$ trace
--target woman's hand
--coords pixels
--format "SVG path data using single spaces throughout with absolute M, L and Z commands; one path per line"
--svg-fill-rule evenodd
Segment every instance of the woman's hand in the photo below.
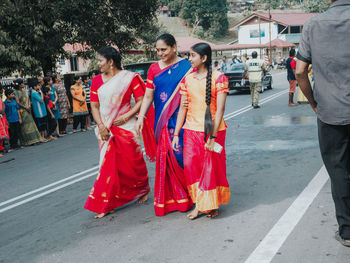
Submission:
M 174 135 L 172 143 L 172 147 L 174 151 L 178 152 L 179 151 L 178 146 L 179 148 L 179 136 L 175 135 Z
M 137 122 L 135 123 L 135 127 L 134 127 L 138 136 L 140 136 L 141 135 L 144 123 L 144 117 L 143 117 L 139 115 L 138 118 Z
M 209 138 L 206 143 L 204 147 L 205 149 L 205 150 L 213 152 L 214 150 L 214 145 L 215 141 L 216 140 L 212 139 Z
M 80 102 L 80 106 L 83 106 L 85 102 L 86 101 L 82 100 Z
M 101 138 L 103 141 L 107 141 L 109 139 L 110 135 L 109 131 L 105 125 L 104 124 L 100 124 L 98 127 L 99 129 L 99 133 L 101 137 Z
M 29 112 L 30 114 L 31 110 L 31 107 L 29 106 L 25 108 L 27 112 Z
M 119 117 L 118 117 L 113 121 L 113 125 L 116 126 L 120 126 L 126 123 L 127 123 L 127 122 L 129 119 L 127 116 L 123 115 Z

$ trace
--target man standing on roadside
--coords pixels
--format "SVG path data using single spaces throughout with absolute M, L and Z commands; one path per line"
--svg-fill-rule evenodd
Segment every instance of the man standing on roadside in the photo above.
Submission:
M 227 60 L 226 56 L 223 56 L 222 61 L 220 65 L 220 68 L 223 73 L 226 73 L 227 71 L 227 63 L 226 58 Z
M 334 236 L 342 245 L 350 247 L 350 69 L 349 65 L 350 57 L 350 0 L 332 0 L 332 5 L 327 11 L 310 19 L 304 26 L 297 59 L 296 74 L 299 85 L 304 94 L 307 98 L 313 110 L 317 113 L 319 141 L 322 158 L 331 180 L 331 187 L 339 229 Z M 314 78 L 314 89 L 312 90 L 308 75 L 308 66 L 312 63 Z
M 296 53 L 295 49 L 292 48 L 289 53 L 289 57 L 286 62 L 287 72 L 287 78 L 290 86 L 289 95 L 289 102 L 288 106 L 296 106 L 299 104 L 295 104 L 293 101 L 294 94 L 296 90 L 296 79 L 295 74 L 296 66 L 296 62 L 294 59 Z
M 247 61 L 246 64 L 246 68 L 243 75 L 243 79 L 245 79 L 246 75 L 248 74 L 250 86 L 250 90 L 252 101 L 252 105 L 254 109 L 261 108 L 258 104 L 259 98 L 259 93 L 261 90 L 261 85 L 262 79 L 266 72 L 266 67 L 264 61 L 257 58 L 258 54 L 255 50 L 252 54 L 252 59 Z

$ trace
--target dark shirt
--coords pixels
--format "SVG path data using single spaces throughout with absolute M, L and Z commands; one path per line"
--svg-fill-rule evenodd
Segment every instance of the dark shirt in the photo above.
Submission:
M 350 39 L 349 35 L 350 29 L 350 0 L 336 0 L 327 11 L 319 15 L 313 17 L 304 24 L 302 35 L 297 58 L 308 63 L 312 62 L 312 66 L 314 77 L 314 86 L 313 91 L 318 110 L 317 114 L 319 119 L 323 122 L 333 125 L 350 125 Z
M 12 99 L 10 102 L 7 98 L 4 103 L 5 105 L 5 109 L 6 117 L 8 122 L 11 123 L 19 122 L 19 113 L 18 115 L 19 106 L 15 99 Z
M 287 79 L 290 80 L 296 80 L 295 75 L 293 71 L 293 68 L 295 68 L 296 64 L 295 60 L 291 57 L 289 57 L 286 62 L 287 72 Z

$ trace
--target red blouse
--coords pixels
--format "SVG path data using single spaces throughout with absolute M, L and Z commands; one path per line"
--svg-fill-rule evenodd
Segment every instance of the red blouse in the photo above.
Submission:
M 131 95 L 133 94 L 135 98 L 135 99 L 140 97 L 144 95 L 145 85 L 140 75 L 138 73 L 133 79 L 128 89 L 123 98 L 122 103 L 123 104 L 129 103 L 131 99 Z M 97 90 L 104 84 L 103 81 L 101 73 L 93 78 L 91 85 L 91 89 L 90 98 L 91 102 L 99 102 Z
M 147 78 L 147 80 L 146 87 L 150 89 L 154 89 L 153 82 L 155 76 L 163 70 L 160 67 L 158 62 L 154 62 L 150 67 L 148 71 Z

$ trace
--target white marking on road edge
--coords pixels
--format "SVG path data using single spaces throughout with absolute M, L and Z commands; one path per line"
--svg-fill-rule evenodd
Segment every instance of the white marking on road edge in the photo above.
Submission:
M 12 202 L 25 197 L 33 194 L 51 187 L 56 185 L 58 184 L 74 178 L 98 168 L 98 166 L 96 166 L 91 168 L 73 175 L 64 179 L 57 181 L 53 183 L 39 188 L 29 192 L 16 197 L 0 203 L 0 207 L 4 205 Z
M 247 259 L 244 263 L 269 263 L 274 257 L 280 248 L 298 223 L 305 213 L 313 201 L 327 182 L 329 177 L 324 165 L 316 175 L 283 215 L 260 243 L 258 246 Z
M 232 119 L 232 118 L 244 113 L 253 109 L 254 108 L 250 105 L 248 106 L 246 106 L 238 110 L 228 114 L 224 116 L 224 120 L 227 120 Z M 287 89 L 282 91 L 278 93 L 277 93 L 265 98 L 260 101 L 260 105 L 262 105 L 281 96 L 282 95 L 289 92 L 289 89 Z
M 70 182 L 44 192 L 13 204 L 1 209 L 0 208 L 0 213 L 1 213 L 13 208 L 31 201 L 56 191 L 70 185 L 88 178 L 96 174 L 97 173 L 91 173 L 93 174 L 86 175 Z M 91 171 L 98 168 L 100 166 L 96 166 L 91 168 L 71 176 L 53 183 L 39 188 L 29 192 L 16 197 L 0 203 L 0 207 L 28 196 L 47 189 L 51 187 L 64 182 L 75 178 L 81 175 Z M 240 109 L 228 114 L 224 116 L 225 120 L 230 119 L 252 109 L 253 108 L 249 105 Z M 268 102 L 282 95 L 289 90 L 283 90 L 283 91 L 276 93 L 261 100 L 261 104 Z M 143 154 L 145 156 L 145 151 L 143 147 Z
M 41 193 L 37 195 L 33 196 L 29 198 L 16 203 L 8 206 L 2 209 L 0 209 L 0 213 L 4 212 L 13 208 L 29 202 L 56 191 L 66 187 L 75 183 L 86 179 L 95 175 L 96 177 L 97 173 L 95 172 L 92 173 L 79 178 L 67 183 L 61 185 L 57 187 L 51 189 L 47 191 Z

